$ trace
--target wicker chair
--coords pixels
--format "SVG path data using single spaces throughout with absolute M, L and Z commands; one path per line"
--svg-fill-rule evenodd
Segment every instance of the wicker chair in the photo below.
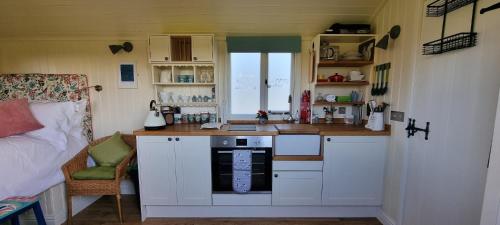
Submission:
M 134 135 L 122 135 L 122 139 L 130 146 L 132 147 L 132 151 L 128 154 L 124 160 L 116 166 L 115 177 L 113 180 L 75 180 L 70 176 L 75 172 L 87 168 L 87 163 L 89 146 L 94 146 L 110 138 L 110 136 L 104 137 L 92 142 L 88 146 L 83 149 L 69 161 L 65 164 L 62 167 L 66 183 L 66 196 L 68 213 L 67 224 L 71 224 L 72 212 L 72 204 L 71 197 L 81 195 L 114 195 L 116 198 L 116 202 L 118 210 L 118 214 L 120 222 L 123 223 L 123 218 L 121 206 L 121 201 L 120 182 L 123 178 L 125 176 L 127 167 L 130 162 L 136 155 L 136 139 Z

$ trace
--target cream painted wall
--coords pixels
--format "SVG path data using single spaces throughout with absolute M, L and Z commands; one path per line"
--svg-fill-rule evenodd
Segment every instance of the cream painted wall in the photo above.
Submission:
M 0 73 L 78 73 L 87 74 L 91 85 L 99 84 L 103 86 L 103 91 L 98 93 L 94 91 L 91 92 L 91 102 L 95 137 L 100 137 L 112 134 L 116 130 L 129 133 L 136 129 L 141 128 L 148 109 L 148 100 L 153 99 L 153 90 L 151 79 L 150 67 L 147 61 L 147 40 L 133 41 L 134 49 L 131 53 L 126 54 L 121 52 L 113 56 L 107 45 L 123 42 L 115 40 L 100 40 L 96 41 L 78 40 L 67 41 L 61 40 L 53 41 L 39 40 L 41 41 L 31 40 L 23 41 L 1 40 L 0 45 Z M 120 62 L 136 62 L 138 77 L 138 89 L 118 89 L 118 68 Z
M 400 25 L 402 29 L 400 37 L 394 41 L 392 39 L 387 50 L 377 49 L 375 59 L 377 65 L 389 62 L 391 63 L 390 79 L 388 95 L 376 98 L 377 101 L 384 101 L 390 104 L 390 110 L 405 112 L 405 123 L 390 121 L 392 135 L 390 139 L 386 168 L 384 195 L 383 212 L 388 220 L 393 224 L 399 224 L 402 213 L 401 208 L 403 200 L 404 190 L 404 182 L 406 155 L 408 148 L 408 139 L 405 134 L 406 122 L 407 115 L 410 111 L 412 81 L 415 68 L 416 56 L 421 53 L 419 45 L 421 29 L 420 28 L 421 14 L 423 5 L 423 1 L 409 0 L 386 0 L 384 4 L 373 18 L 372 23 L 376 31 L 378 40 L 384 36 L 390 29 L 393 25 Z M 386 116 L 389 119 L 389 110 Z
M 92 91 L 91 97 L 94 133 L 96 138 L 112 134 L 116 130 L 130 134 L 134 130 L 142 128 L 148 109 L 149 100 L 153 99 L 154 92 L 151 80 L 151 69 L 148 61 L 147 40 L 133 40 L 134 50 L 130 53 L 121 52 L 113 56 L 107 45 L 123 42 L 115 40 L 31 40 L 0 40 L 0 73 L 78 73 L 87 74 L 91 85 L 99 84 L 103 86 L 103 91 L 99 93 Z M 308 69 L 308 49 L 311 39 L 307 38 L 303 40 L 301 57 L 295 57 L 294 112 L 298 108 L 300 101 L 300 95 L 302 91 L 309 88 L 307 79 Z M 215 41 L 219 92 L 219 100 L 222 106 L 226 104 L 227 100 L 225 96 L 227 73 L 227 48 L 224 36 L 217 36 Z M 121 62 L 136 62 L 139 83 L 137 89 L 118 89 L 118 66 Z

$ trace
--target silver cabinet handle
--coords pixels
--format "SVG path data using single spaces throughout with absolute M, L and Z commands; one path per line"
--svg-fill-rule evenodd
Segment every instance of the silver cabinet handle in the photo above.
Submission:
M 219 154 L 231 154 L 234 152 L 230 150 L 223 151 L 225 150 L 220 150 L 216 152 Z M 264 150 L 255 150 L 251 152 L 254 154 L 264 154 L 267 152 Z

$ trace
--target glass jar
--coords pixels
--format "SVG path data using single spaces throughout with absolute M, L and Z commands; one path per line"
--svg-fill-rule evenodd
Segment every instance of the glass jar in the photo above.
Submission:
M 201 123 L 208 123 L 209 121 L 209 113 L 207 112 L 202 112 L 201 115 Z

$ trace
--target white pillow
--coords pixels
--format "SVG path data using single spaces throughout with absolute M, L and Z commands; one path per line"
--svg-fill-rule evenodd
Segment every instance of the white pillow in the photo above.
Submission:
M 66 150 L 67 140 L 67 136 L 71 128 L 71 122 L 73 118 L 76 113 L 76 107 L 74 102 L 55 102 L 53 103 L 31 103 L 30 108 L 34 116 L 39 122 L 45 126 L 44 128 L 26 133 L 26 135 L 32 137 L 47 141 L 53 145 L 59 150 L 62 151 Z
M 87 100 L 83 99 L 85 100 L 80 100 L 76 102 L 73 102 L 75 111 L 74 114 L 71 119 L 70 129 L 77 128 L 82 128 L 82 122 L 85 115 L 87 104 Z

